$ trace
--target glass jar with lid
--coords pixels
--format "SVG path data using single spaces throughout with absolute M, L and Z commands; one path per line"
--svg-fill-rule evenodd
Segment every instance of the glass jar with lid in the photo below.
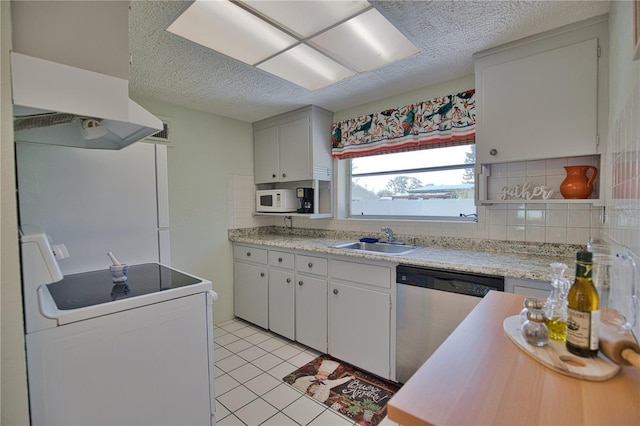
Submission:
M 527 314 L 527 321 L 524 322 L 521 327 L 522 335 L 529 344 L 536 346 L 543 346 L 547 344 L 549 340 L 549 331 L 545 322 L 546 318 L 543 310 L 539 309 L 528 309 Z

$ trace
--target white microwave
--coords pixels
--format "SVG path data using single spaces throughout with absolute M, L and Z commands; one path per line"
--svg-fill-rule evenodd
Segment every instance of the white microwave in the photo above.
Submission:
M 298 208 L 299 203 L 294 189 L 274 189 L 270 190 L 256 190 L 256 212 L 296 212 Z

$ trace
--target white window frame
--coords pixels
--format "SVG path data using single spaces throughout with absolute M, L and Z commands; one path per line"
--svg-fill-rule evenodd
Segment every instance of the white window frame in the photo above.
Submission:
M 473 223 L 478 222 L 478 207 L 475 205 L 475 213 L 462 214 L 462 212 L 460 217 L 450 216 L 441 216 L 393 215 L 353 215 L 351 210 L 352 190 L 352 179 L 358 177 L 377 176 L 406 174 L 424 172 L 432 172 L 472 168 L 475 174 L 475 167 L 476 163 L 467 163 L 439 166 L 407 169 L 391 170 L 380 172 L 352 173 L 352 159 L 348 159 L 346 167 L 346 214 L 348 219 L 367 219 L 374 220 L 378 219 L 399 220 L 426 221 Z M 474 177 L 474 194 L 475 192 L 477 183 Z

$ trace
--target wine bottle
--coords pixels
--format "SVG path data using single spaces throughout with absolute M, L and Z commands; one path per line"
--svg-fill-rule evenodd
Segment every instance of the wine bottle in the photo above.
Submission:
M 576 257 L 576 271 L 574 283 L 571 287 L 567 296 L 568 304 L 568 315 L 566 335 L 566 349 L 573 354 L 584 357 L 597 357 L 599 341 L 599 300 L 597 291 L 592 281 L 592 253 L 587 251 L 578 251 Z

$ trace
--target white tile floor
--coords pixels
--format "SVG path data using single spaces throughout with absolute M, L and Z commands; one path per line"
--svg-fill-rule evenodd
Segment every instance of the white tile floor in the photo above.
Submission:
M 214 332 L 215 360 L 216 419 L 218 425 L 236 425 L 303 426 L 307 425 L 322 426 L 342 426 L 357 425 L 351 420 L 329 409 L 312 398 L 303 394 L 282 381 L 283 377 L 319 356 L 319 352 L 237 319 L 215 325 Z M 379 426 L 398 426 L 386 417 Z

